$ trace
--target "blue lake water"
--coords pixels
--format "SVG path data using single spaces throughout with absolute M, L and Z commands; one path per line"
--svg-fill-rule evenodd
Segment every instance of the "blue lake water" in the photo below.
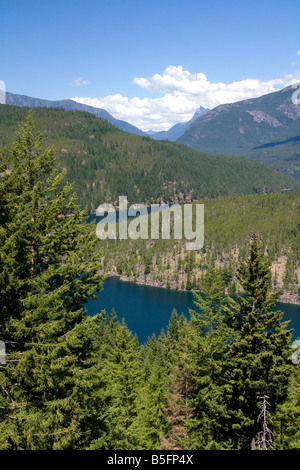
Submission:
M 294 177 L 294 178 L 297 182 L 300 187 L 300 173 L 290 173 L 289 172 L 290 176 Z
M 117 278 L 112 277 L 105 280 L 103 285 L 104 289 L 100 292 L 96 301 L 89 301 L 87 307 L 89 315 L 94 315 L 102 310 L 106 310 L 108 314 L 114 308 L 120 321 L 124 318 L 130 330 L 137 335 L 141 343 L 145 342 L 150 335 L 154 334 L 159 335 L 162 329 L 166 329 L 173 309 L 175 308 L 179 314 L 183 313 L 188 316 L 189 308 L 194 308 L 192 292 L 176 291 L 162 288 L 140 285 L 134 283 L 121 281 Z M 276 308 L 285 311 L 283 320 L 290 320 L 289 328 L 294 328 L 293 339 L 300 338 L 300 305 L 286 304 L 277 302 Z M 296 180 L 300 187 L 300 172 L 291 174 Z M 87 221 L 90 222 L 95 219 L 95 215 L 91 215 Z M 100 220 L 96 218 L 96 223 Z
M 183 313 L 188 317 L 188 309 L 195 307 L 193 303 L 193 296 L 191 292 L 177 291 L 156 287 L 140 285 L 130 282 L 120 281 L 117 277 L 106 278 L 103 285 L 104 289 L 100 292 L 96 301 L 89 301 L 87 307 L 89 315 L 94 315 L 102 310 L 106 310 L 108 314 L 114 308 L 120 321 L 124 318 L 127 325 L 132 332 L 137 334 L 138 338 L 141 343 L 145 342 L 150 335 L 154 334 L 159 335 L 162 329 L 166 329 L 172 312 L 175 307 L 179 315 Z M 283 320 L 291 320 L 289 328 L 294 328 L 293 339 L 300 337 L 300 305 L 277 303 L 276 308 L 285 311 Z

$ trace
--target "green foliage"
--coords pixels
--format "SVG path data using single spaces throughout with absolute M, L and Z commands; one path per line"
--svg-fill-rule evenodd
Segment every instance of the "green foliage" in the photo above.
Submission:
M 288 322 L 282 322 L 283 311 L 274 311 L 275 301 L 279 294 L 278 290 L 271 293 L 270 282 L 270 261 L 261 254 L 261 249 L 256 234 L 253 234 L 251 238 L 248 257 L 242 262 L 238 271 L 238 279 L 243 288 L 245 296 L 238 295 L 236 300 L 230 298 L 226 313 L 229 324 L 237 334 L 229 346 L 226 365 L 226 376 L 228 391 L 227 401 L 231 412 L 231 435 L 237 445 L 241 445 L 246 448 L 254 443 L 257 431 L 258 397 L 265 395 L 270 397 L 271 410 L 274 414 L 278 406 L 286 400 L 291 367 L 290 363 L 292 330 L 287 330 Z
M 92 445 L 92 449 L 107 449 L 116 448 L 122 450 L 130 450 L 135 448 L 136 438 L 133 427 L 137 414 L 137 400 L 141 379 L 141 374 L 139 362 L 139 347 L 137 339 L 129 331 L 125 324 L 116 324 L 113 338 L 111 338 L 111 346 L 107 351 L 107 356 L 102 367 L 106 382 L 105 391 L 108 402 L 104 421 L 107 431 L 104 437 Z
M 89 437 L 82 432 L 88 420 L 92 429 L 101 414 L 102 401 L 86 395 L 93 386 L 98 387 L 101 381 L 98 362 L 94 358 L 98 317 L 88 318 L 84 309 L 85 301 L 101 288 L 101 279 L 94 254 L 94 237 L 90 227 L 84 223 L 84 212 L 76 205 L 70 184 L 62 184 L 63 175 L 54 166 L 54 153 L 52 149 L 42 150 L 42 136 L 35 134 L 31 113 L 27 120 L 20 130 L 7 158 L 2 157 L 0 185 L 1 202 L 0 289 L 0 336 L 7 346 L 7 364 L 0 369 L 1 404 L 0 413 L 0 447 L 4 449 L 62 449 L 82 446 Z M 70 218 L 64 215 L 71 211 L 74 215 Z M 87 408 L 93 404 L 93 413 Z
M 115 312 L 88 317 L 85 307 L 86 301 L 101 289 L 102 279 L 99 267 L 99 244 L 93 226 L 85 223 L 85 211 L 79 208 L 71 186 L 56 166 L 53 148 L 44 147 L 43 137 L 36 130 L 30 113 L 9 152 L 1 152 L 0 185 L 0 337 L 6 343 L 7 363 L 0 365 L 0 450 L 50 450 L 95 449 L 99 450 L 186 449 L 248 449 L 255 439 L 258 410 L 257 396 L 267 394 L 271 403 L 269 421 L 275 434 L 275 447 L 285 449 L 299 449 L 299 367 L 291 365 L 291 334 L 282 318 L 283 312 L 272 311 L 278 292 L 271 289 L 269 258 L 263 255 L 257 237 L 252 235 L 248 254 L 239 264 L 237 280 L 244 292 L 235 299 L 224 298 L 225 286 L 233 279 L 234 265 L 219 268 L 222 242 L 216 235 L 214 252 L 207 251 L 205 260 L 194 253 L 184 256 L 181 247 L 170 240 L 160 241 L 158 245 L 147 245 L 141 254 L 139 240 L 121 246 L 130 248 L 131 259 L 116 260 L 120 271 L 132 272 L 137 279 L 142 265 L 142 277 L 149 276 L 156 267 L 164 267 L 172 283 L 171 273 L 187 272 L 191 289 L 196 283 L 202 293 L 195 292 L 195 310 L 191 310 L 189 319 L 173 310 L 167 330 L 141 346 L 124 322 L 120 323 Z M 257 205 L 270 204 L 276 217 L 288 224 L 283 214 L 287 208 L 286 201 L 295 209 L 299 203 L 299 194 L 257 197 Z M 262 238 L 266 250 L 282 250 L 286 245 L 287 229 L 285 225 L 272 245 Z M 298 221 L 288 229 L 293 236 L 288 252 L 299 247 Z M 108 265 L 113 252 L 104 249 L 103 263 Z M 195 275 L 195 271 L 200 264 L 206 267 L 199 279 Z M 254 200 L 243 197 L 239 202 L 239 209 Z M 246 219 L 250 211 L 241 212 L 241 217 Z M 215 211 L 220 221 L 224 215 Z M 242 237 L 240 228 L 236 238 Z M 276 213 L 277 204 L 283 204 Z
M 166 432 L 167 426 L 167 417 L 165 412 L 167 405 L 167 385 L 168 375 L 167 362 L 164 354 L 163 345 L 163 341 L 157 341 L 154 334 L 141 349 L 142 385 L 141 391 L 139 395 L 137 407 L 137 418 L 134 431 L 137 438 L 137 448 L 149 450 L 160 449 L 161 436 Z
M 210 265 L 206 273 L 201 279 L 201 294 L 194 293 L 194 301 L 197 311 L 190 310 L 191 319 L 190 323 L 194 330 L 193 353 L 193 392 L 190 405 L 191 413 L 191 418 L 188 423 L 189 429 L 187 444 L 191 449 L 227 448 L 230 444 L 225 437 L 224 428 L 224 422 L 228 415 L 228 411 L 224 400 L 226 384 L 223 379 L 223 371 L 225 366 L 227 345 L 232 339 L 234 334 L 226 324 L 223 310 L 224 302 L 224 285 L 221 274 L 214 265 Z
M 278 412 L 274 421 L 274 430 L 277 437 L 276 449 L 283 450 L 300 450 L 300 370 L 299 365 L 295 365 L 292 370 L 291 375 L 291 379 L 289 384 L 288 397 L 284 403 L 278 407 Z

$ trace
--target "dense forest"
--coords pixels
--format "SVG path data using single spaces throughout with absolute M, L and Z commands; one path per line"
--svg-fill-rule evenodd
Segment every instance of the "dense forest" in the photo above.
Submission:
M 247 158 L 210 155 L 195 151 L 181 144 L 165 141 L 158 142 L 148 137 L 144 137 L 123 132 L 101 119 L 86 112 L 65 111 L 59 108 L 34 108 L 32 112 L 38 129 L 45 132 L 45 146 L 54 145 L 60 166 L 66 173 L 66 179 L 73 184 L 81 206 L 93 211 L 102 203 L 117 203 L 120 195 L 126 195 L 130 203 L 182 202 L 231 194 L 247 194 L 273 192 L 285 189 L 295 189 L 297 185 L 294 179 L 287 175 L 270 169 Z M 0 105 L 0 146 L 8 149 L 14 137 L 17 125 L 25 119 L 28 109 L 15 106 Z
M 272 310 L 280 292 L 272 289 L 270 263 L 258 234 L 252 233 L 244 258 L 239 261 L 236 277 L 245 294 L 234 299 L 225 295 L 224 276 L 213 259 L 207 260 L 207 268 L 201 279 L 201 293 L 194 292 L 195 306 L 188 319 L 173 312 L 167 329 L 141 345 L 124 323 L 118 322 L 115 312 L 88 316 L 85 307 L 86 301 L 97 291 L 101 291 L 103 278 L 99 266 L 99 241 L 95 236 L 94 225 L 85 223 L 85 212 L 78 204 L 71 184 L 65 180 L 52 148 L 43 146 L 43 136 L 35 131 L 33 119 L 30 114 L 8 151 L 1 152 L 0 189 L 0 337 L 6 346 L 6 360 L 0 363 L 0 450 L 119 449 L 133 450 L 150 449 L 300 449 L 300 435 L 299 366 L 292 361 L 291 334 L 287 323 L 282 321 L 283 312 Z M 297 204 L 296 196 L 289 194 L 291 204 Z M 266 204 L 277 205 L 266 199 Z

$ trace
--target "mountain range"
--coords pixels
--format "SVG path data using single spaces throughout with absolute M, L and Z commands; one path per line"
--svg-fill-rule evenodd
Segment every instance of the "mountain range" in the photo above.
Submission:
M 23 107 L 57 107 L 62 108 L 66 110 L 79 111 L 83 111 L 88 112 L 100 118 L 105 120 L 116 127 L 126 132 L 145 136 L 148 135 L 141 130 L 125 121 L 120 120 L 116 119 L 105 110 L 100 108 L 97 108 L 76 102 L 76 101 L 69 99 L 63 100 L 53 101 L 30 97 L 25 95 L 14 94 L 7 91 L 6 96 L 6 104 L 18 106 Z
M 197 150 L 214 155 L 243 156 L 257 161 L 273 169 L 288 172 L 300 172 L 300 100 L 296 98 L 297 92 L 300 88 L 298 84 L 283 89 L 260 97 L 222 105 L 211 109 L 199 107 L 190 121 L 176 124 L 167 131 L 153 132 L 146 133 L 125 121 L 116 119 L 103 109 L 85 105 L 69 99 L 56 101 L 45 100 L 6 92 L 6 103 L 10 105 L 32 107 L 58 107 L 67 110 L 88 112 L 108 122 L 123 131 L 143 136 L 150 135 L 151 139 L 176 141 Z
M 248 158 L 211 155 L 194 150 L 185 145 L 165 140 L 157 141 L 151 138 L 121 131 L 106 121 L 93 115 L 89 112 L 69 111 L 56 107 L 36 107 L 31 110 L 37 130 L 45 133 L 45 146 L 54 146 L 58 163 L 65 172 L 67 180 L 73 183 L 80 205 L 94 211 L 97 206 L 105 202 L 117 204 L 119 195 L 126 195 L 130 204 L 138 202 L 147 204 L 164 202 L 171 203 L 180 203 L 226 195 L 278 192 L 288 189 L 297 189 L 297 182 L 290 176 L 268 168 Z M 19 124 L 23 123 L 28 113 L 28 108 L 1 104 L 0 109 L 0 142 L 4 155 L 9 154 L 9 147 L 13 140 Z
M 70 111 L 83 111 L 88 112 L 105 120 L 119 129 L 129 133 L 146 136 L 150 136 L 156 140 L 165 140 L 176 141 L 185 131 L 192 122 L 209 109 L 201 106 L 197 109 L 192 119 L 187 122 L 176 124 L 167 131 L 161 131 L 157 132 L 153 131 L 145 132 L 125 121 L 116 119 L 112 115 L 102 108 L 96 108 L 88 105 L 82 104 L 70 99 L 58 100 L 54 101 L 31 97 L 26 95 L 15 94 L 7 91 L 6 96 L 6 104 L 24 107 L 58 107 Z
M 297 89 L 296 85 L 256 98 L 245 100 L 230 104 L 221 105 L 201 115 L 191 123 L 177 141 L 189 146 L 194 149 L 215 154 L 245 156 L 258 161 L 274 169 L 286 171 L 300 171 L 300 101 L 297 97 L 298 90 L 300 94 L 300 83 Z

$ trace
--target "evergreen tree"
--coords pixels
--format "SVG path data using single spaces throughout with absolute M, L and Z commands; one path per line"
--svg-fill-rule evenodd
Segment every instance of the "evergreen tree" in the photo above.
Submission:
M 227 404 L 231 415 L 229 433 L 233 436 L 235 448 L 254 448 L 257 435 L 257 426 L 258 406 L 257 397 L 267 395 L 271 406 L 269 410 L 271 418 L 279 404 L 283 403 L 286 398 L 290 374 L 291 338 L 292 331 L 287 330 L 288 322 L 282 322 L 283 312 L 273 310 L 279 291 L 271 292 L 270 273 L 270 261 L 261 252 L 258 236 L 254 233 L 251 238 L 248 258 L 242 262 L 237 273 L 238 280 L 244 291 L 244 295 L 238 295 L 237 300 L 229 299 L 229 306 L 226 311 L 229 324 L 237 333 L 228 347 L 228 353 L 226 357 Z
M 111 335 L 111 343 L 107 349 L 107 354 L 102 363 L 102 368 L 106 383 L 103 391 L 106 410 L 104 420 L 106 432 L 96 441 L 91 445 L 91 449 L 105 450 L 106 449 L 131 450 L 135 448 L 137 440 L 134 430 L 134 425 L 137 418 L 137 401 L 141 386 L 141 378 L 140 351 L 137 337 L 132 335 L 124 322 L 122 324 L 116 323 Z
M 279 407 L 273 422 L 275 438 L 276 438 L 276 449 L 283 450 L 300 450 L 300 369 L 299 364 L 292 367 L 291 381 L 290 379 L 288 394 L 286 401 Z
M 167 381 L 168 377 L 166 363 L 163 348 L 163 343 L 164 337 L 162 333 L 157 340 L 154 334 L 142 348 L 142 387 L 138 397 L 137 408 L 137 418 L 134 427 L 134 432 L 137 439 L 137 448 L 151 450 L 160 449 L 160 444 L 161 436 L 166 432 L 167 422 L 165 411 L 167 404 Z
M 194 397 L 191 401 L 192 415 L 189 435 L 190 445 L 195 449 L 227 448 L 229 444 L 223 434 L 224 421 L 228 414 L 224 401 L 224 392 L 226 385 L 223 380 L 223 374 L 226 346 L 232 337 L 232 332 L 225 323 L 223 308 L 224 300 L 224 284 L 221 273 L 212 262 L 205 275 L 201 277 L 200 289 L 201 293 L 194 293 L 194 302 L 198 310 L 190 310 L 191 318 L 190 322 L 196 332 L 194 343 L 193 367 L 194 371 L 193 378 Z
M 163 449 L 174 450 L 188 448 L 188 434 L 187 421 L 191 418 L 190 401 L 193 391 L 193 383 L 192 379 L 193 369 L 193 363 L 192 359 L 193 351 L 193 331 L 184 315 L 181 315 L 179 319 L 176 310 L 174 310 L 169 323 L 167 335 L 165 342 L 168 362 L 168 368 L 169 374 L 167 384 L 167 396 L 168 402 L 165 411 L 167 421 L 166 432 L 161 435 L 161 446 Z
M 164 354 L 166 359 L 167 367 L 171 368 L 173 363 L 176 361 L 179 341 L 179 320 L 177 310 L 174 308 L 172 312 L 170 320 L 167 328 L 167 332 L 165 337 L 163 343 Z
M 7 345 L 7 363 L 0 368 L 0 449 L 64 449 L 85 447 L 101 430 L 102 399 L 93 390 L 100 388 L 102 381 L 101 372 L 95 356 L 98 329 L 103 317 L 88 318 L 84 306 L 86 301 L 96 291 L 101 289 L 101 278 L 98 272 L 98 264 L 94 254 L 97 240 L 89 225 L 84 223 L 84 212 L 78 208 L 71 184 L 63 184 L 64 175 L 55 166 L 55 157 L 53 148 L 43 149 L 43 135 L 35 133 L 32 116 L 31 113 L 19 131 L 8 156 L 1 155 L 0 198 L 1 202 L 0 223 L 0 337 Z

